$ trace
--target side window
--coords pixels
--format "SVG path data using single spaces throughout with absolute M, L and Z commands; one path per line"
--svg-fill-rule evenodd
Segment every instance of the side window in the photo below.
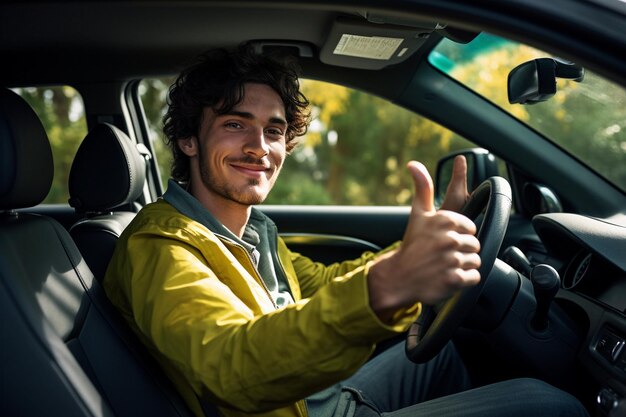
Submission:
M 142 80 L 139 85 L 139 94 L 148 124 L 149 136 L 154 156 L 159 168 L 162 184 L 162 189 L 166 190 L 167 186 L 167 182 L 170 177 L 170 171 L 172 159 L 171 152 L 164 142 L 163 123 L 163 117 L 167 109 L 166 99 L 169 87 L 174 81 L 176 77 L 166 77 L 162 78 L 152 78 Z
M 438 158 L 452 151 L 475 146 L 441 126 L 378 97 L 342 86 L 311 80 L 302 80 L 302 90 L 311 102 L 312 122 L 306 136 L 298 139 L 300 144 L 286 161 L 281 177 L 267 199 L 267 204 L 313 204 L 394 206 L 410 204 L 413 193 L 413 185 L 405 166 L 409 160 L 416 159 L 425 164 L 433 176 Z
M 433 176 L 438 158 L 450 152 L 475 145 L 439 125 L 429 120 L 372 95 L 341 86 L 312 80 L 301 80 L 302 91 L 311 103 L 312 120 L 306 135 L 295 139 L 299 144 L 286 160 L 281 175 L 267 199 L 265 204 L 314 205 L 409 205 L 413 192 L 412 181 L 404 167 L 409 160 L 416 159 L 425 164 Z M 163 145 L 162 118 L 165 111 L 167 90 L 173 79 L 149 79 L 141 82 L 140 91 L 143 106 L 150 124 L 151 136 L 163 178 L 169 177 L 170 151 Z
M 30 87 L 13 89 L 28 102 L 40 118 L 47 133 L 52 149 L 54 164 L 54 177 L 50 192 L 43 203 L 48 204 L 67 204 L 69 198 L 68 185 L 69 173 L 73 159 L 80 144 L 87 133 L 83 100 L 79 94 L 74 88 L 67 86 L 53 86 L 49 87 Z

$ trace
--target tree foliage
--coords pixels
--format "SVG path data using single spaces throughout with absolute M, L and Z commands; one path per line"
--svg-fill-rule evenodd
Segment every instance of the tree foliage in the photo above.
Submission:
M 281 178 L 268 198 L 267 204 L 282 204 L 285 195 L 300 193 L 302 188 L 316 190 L 309 193 L 308 199 L 298 200 L 299 204 L 381 205 L 408 204 L 412 195 L 412 182 L 404 166 L 410 159 L 420 159 L 432 172 L 438 158 L 452 149 L 454 143 L 457 147 L 471 146 L 448 130 L 428 120 L 377 97 L 348 88 L 317 81 L 303 80 L 302 90 L 312 104 L 313 121 L 310 129 L 286 163 Z
M 82 99 L 75 89 L 65 86 L 55 86 L 40 88 L 21 88 L 16 90 L 31 106 L 42 122 L 47 133 L 52 148 L 54 165 L 54 175 L 51 189 L 44 202 L 52 204 L 67 203 L 69 195 L 68 190 L 69 173 L 73 159 L 81 142 L 87 134 L 87 130 Z M 32 167 L 34 171 L 38 167 Z
M 468 47 L 450 43 L 444 52 L 458 58 L 461 63 L 448 71 L 454 78 L 469 86 L 479 93 L 529 125 L 563 148 L 584 161 L 588 165 L 616 184 L 622 189 L 626 191 L 626 90 L 588 71 L 582 83 L 558 79 L 557 84 L 557 93 L 550 100 L 532 105 L 509 104 L 507 94 L 507 79 L 509 71 L 521 63 L 537 58 L 550 56 L 543 52 L 527 46 L 505 42 L 492 37 L 481 35 L 483 42 L 474 47 L 481 52 L 470 59 L 465 59 L 453 50 Z
M 139 87 L 139 91 L 145 115 L 148 122 L 149 136 L 154 153 L 154 157 L 158 164 L 162 179 L 164 190 L 169 177 L 172 160 L 172 155 L 169 149 L 165 144 L 163 131 L 162 129 L 163 123 L 162 119 L 166 112 L 167 108 L 167 96 L 169 87 L 174 81 L 175 77 L 166 77 L 162 78 L 150 78 L 142 80 Z

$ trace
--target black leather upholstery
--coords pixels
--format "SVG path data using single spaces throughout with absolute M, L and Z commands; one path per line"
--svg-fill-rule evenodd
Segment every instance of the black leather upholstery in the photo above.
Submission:
M 101 282 L 105 273 L 116 243 L 121 233 L 134 217 L 136 213 L 117 209 L 123 206 L 130 207 L 141 195 L 145 182 L 146 163 L 136 146 L 124 132 L 110 124 L 102 123 L 93 128 L 81 143 L 71 167 L 69 179 L 70 204 L 79 212 L 85 213 L 85 217 L 70 228 L 70 233 L 96 278 Z
M 0 134 L 3 138 L 0 142 L 0 210 L 21 208 L 33 206 L 40 203 L 46 196 L 50 189 L 53 176 L 53 164 L 52 155 L 47 136 L 41 122 L 26 102 L 10 90 L 0 89 Z
M 46 216 L 19 213 L 13 209 L 37 204 L 45 197 L 52 179 L 52 156 L 45 132 L 36 115 L 20 97 L 7 89 L 0 92 L 0 212 L 0 350 L 2 354 L 0 416 L 187 416 L 191 414 L 165 377 L 110 304 L 68 233 L 58 222 Z
M 103 123 L 96 126 L 90 131 L 81 144 L 73 161 L 69 177 L 70 205 L 78 211 L 100 213 L 113 210 L 123 205 L 132 203 L 140 197 L 145 181 L 146 164 L 144 159 L 128 136 L 119 129 L 110 124 Z

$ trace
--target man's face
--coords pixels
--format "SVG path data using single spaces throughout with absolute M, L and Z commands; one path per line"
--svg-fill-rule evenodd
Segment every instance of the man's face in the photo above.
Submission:
M 227 114 L 218 115 L 211 109 L 204 109 L 198 140 L 198 163 L 201 180 L 208 198 L 248 205 L 258 204 L 265 200 L 279 173 L 286 155 L 286 139 L 285 135 L 287 128 L 284 105 L 278 94 L 267 85 L 250 83 L 245 85 L 244 99 Z

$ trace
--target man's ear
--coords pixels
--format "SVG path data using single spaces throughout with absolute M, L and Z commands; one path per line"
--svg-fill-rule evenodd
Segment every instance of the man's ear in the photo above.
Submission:
M 177 140 L 177 144 L 180 150 L 186 155 L 190 157 L 196 156 L 198 152 L 197 141 L 196 137 L 192 136 L 192 137 Z

